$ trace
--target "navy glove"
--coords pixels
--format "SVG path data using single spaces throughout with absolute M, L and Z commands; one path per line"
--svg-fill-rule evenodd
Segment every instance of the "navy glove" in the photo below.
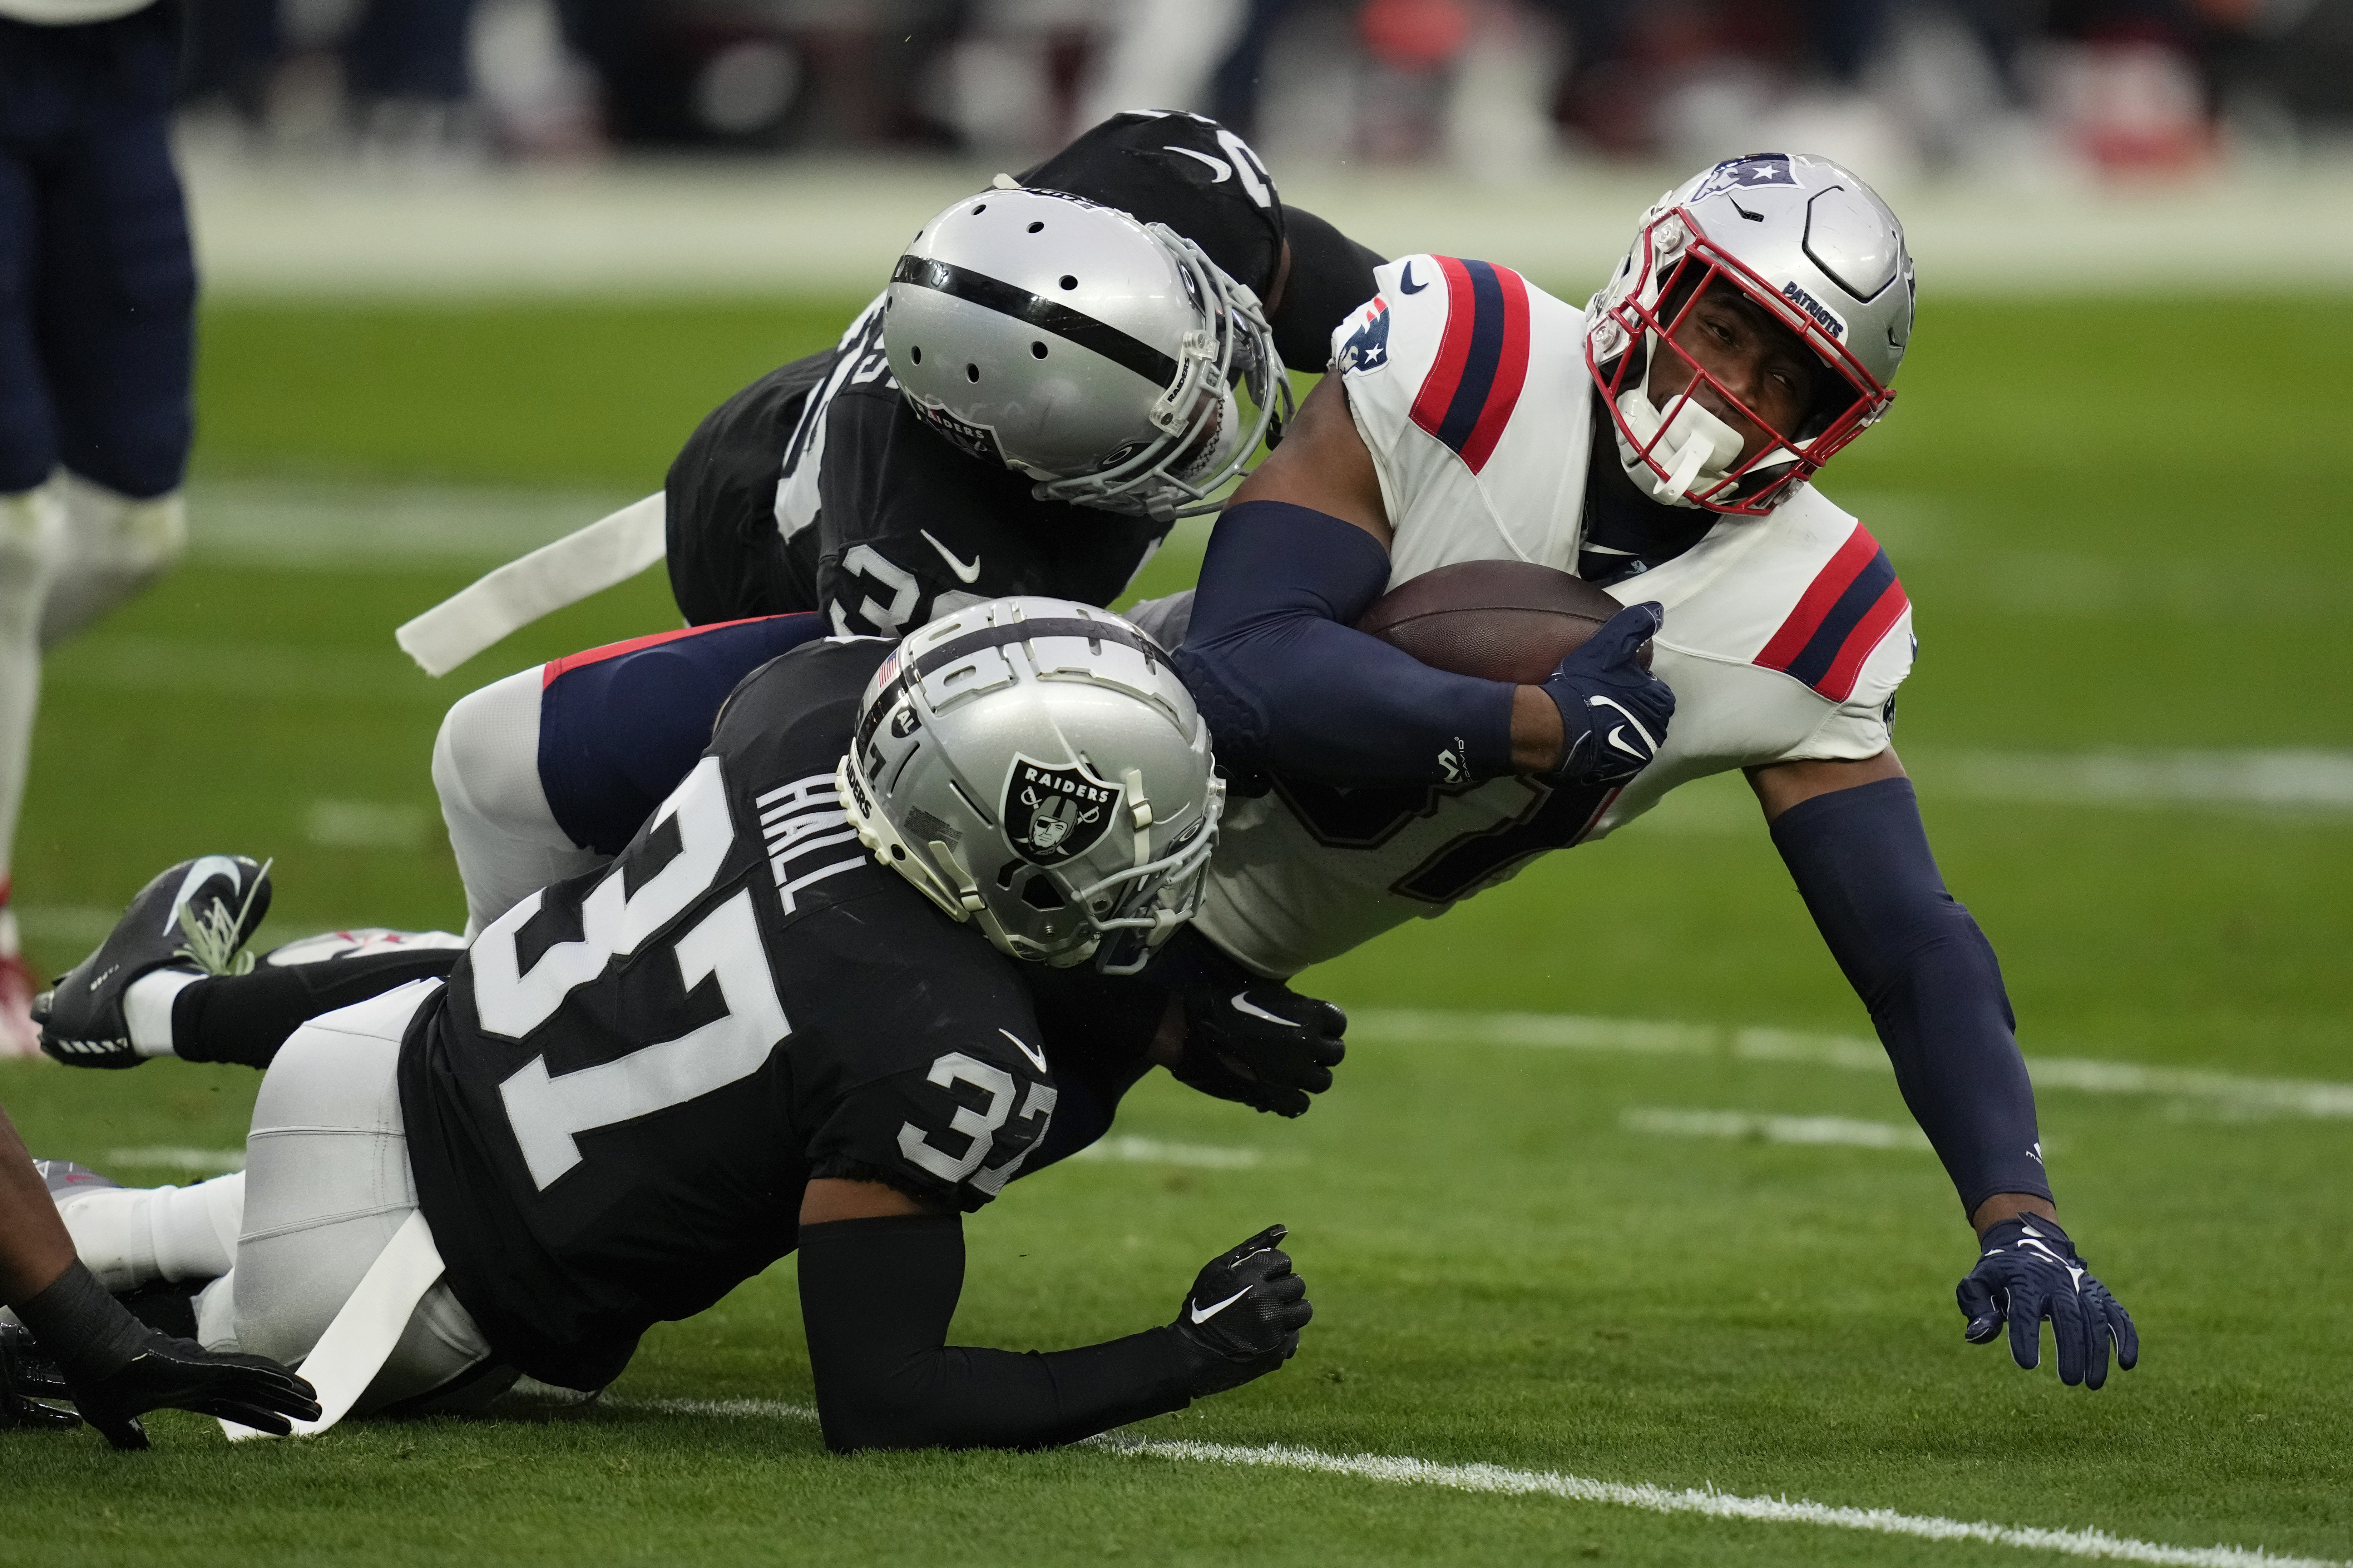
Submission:
M 1197 1397 L 1229 1390 L 1278 1368 L 1296 1352 L 1300 1331 L 1313 1317 L 1304 1282 L 1293 1270 L 1291 1258 L 1280 1247 L 1288 1228 L 1275 1224 L 1204 1267 L 1171 1328 L 1187 1358 L 1190 1392 Z
M 1187 1038 L 1172 1075 L 1197 1090 L 1291 1118 L 1305 1113 L 1310 1097 L 1331 1088 L 1334 1068 L 1343 1059 L 1345 1015 L 1336 1005 L 1295 993 L 1279 981 L 1262 981 L 1237 986 L 1213 984 L 1187 986 L 1183 993 Z
M 1968 1320 L 1964 1334 L 1970 1343 L 1985 1343 L 1995 1338 L 2007 1319 L 2012 1356 L 2020 1367 L 2031 1370 L 2040 1364 L 2040 1322 L 2047 1317 L 2052 1324 L 2061 1382 L 2097 1390 L 2106 1380 L 2110 1341 L 2114 1342 L 2118 1368 L 2131 1371 L 2138 1358 L 2137 1332 L 2129 1315 L 2094 1276 L 2057 1223 L 2038 1215 L 2021 1215 L 1998 1222 L 1981 1237 L 1982 1257 L 1956 1289 L 1959 1307 Z
M 1671 688 L 1642 667 L 1638 653 L 1663 624 L 1662 605 L 1651 601 L 1622 609 L 1564 659 L 1542 688 L 1560 710 L 1566 744 L 1551 777 L 1577 786 L 1598 786 L 1623 783 L 1649 763 L 1664 742 L 1676 700 Z

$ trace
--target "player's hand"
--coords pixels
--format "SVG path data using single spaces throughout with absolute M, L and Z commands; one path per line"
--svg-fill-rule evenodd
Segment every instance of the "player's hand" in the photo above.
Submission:
M 2097 1390 L 2106 1380 L 2111 1341 L 2119 1369 L 2131 1370 L 2138 1359 L 2137 1333 L 2130 1316 L 2094 1277 L 2055 1221 L 2029 1213 L 2000 1221 L 1984 1233 L 1978 1266 L 1957 1287 L 1957 1304 L 1968 1321 L 1964 1334 L 1972 1344 L 1994 1340 L 2007 1320 L 2011 1353 L 2019 1367 L 2031 1370 L 2040 1364 L 2040 1323 L 2047 1318 L 2052 1324 L 2061 1382 Z
M 150 1445 L 139 1416 L 155 1408 L 174 1407 L 220 1418 L 276 1436 L 290 1432 L 290 1417 L 316 1420 L 321 1409 L 311 1384 L 275 1362 L 259 1356 L 207 1352 L 193 1342 L 153 1333 L 129 1363 L 104 1378 L 92 1377 L 69 1365 L 62 1368 L 65 1387 L 82 1415 L 117 1449 L 144 1449 Z
M 1202 1269 L 1171 1328 L 1191 1362 L 1191 1393 L 1197 1397 L 1227 1391 L 1279 1368 L 1297 1351 L 1300 1331 L 1313 1317 L 1303 1280 L 1293 1272 L 1291 1258 L 1279 1248 L 1288 1228 L 1276 1224 L 1218 1258 Z
M 1663 609 L 1656 601 L 1628 606 L 1604 624 L 1586 643 L 1566 657 L 1542 688 L 1560 710 L 1564 731 L 1564 749 L 1551 776 L 1574 785 L 1593 786 L 1623 783 L 1650 763 L 1664 742 L 1676 701 L 1672 689 L 1640 664 L 1639 650 L 1663 626 Z
M 30 1334 L 14 1323 L 0 1323 L 0 1430 L 16 1429 L 69 1430 L 79 1426 L 80 1419 L 70 1410 L 44 1401 L 66 1401 L 71 1396 L 54 1362 L 42 1353 Z
M 1186 1036 L 1179 1060 L 1171 1069 L 1175 1078 L 1202 1092 L 1294 1119 L 1310 1109 L 1309 1096 L 1328 1090 L 1345 1053 L 1345 1014 L 1336 1005 L 1296 993 L 1278 981 L 1262 981 L 1237 986 L 1195 984 L 1182 992 Z

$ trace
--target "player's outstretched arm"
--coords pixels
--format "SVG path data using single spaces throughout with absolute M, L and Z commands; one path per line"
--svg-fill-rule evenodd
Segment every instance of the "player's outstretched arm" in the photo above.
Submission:
M 962 1285 L 965 1254 L 959 1216 L 930 1211 L 882 1184 L 823 1179 L 811 1183 L 802 1213 L 799 1276 L 803 1311 L 825 1440 L 835 1451 L 930 1447 L 1034 1448 L 1071 1442 L 1135 1420 L 1183 1408 L 1195 1397 L 1225 1391 L 1278 1368 L 1293 1354 L 1312 1310 L 1274 1226 L 1215 1259 L 1202 1272 L 1174 1323 L 1096 1345 L 1044 1353 L 954 1346 L 944 1342 Z
M 2042 1157 L 2031 1086 L 2014 1038 L 2015 1023 L 1992 949 L 1967 910 L 1947 892 L 1930 850 L 1911 784 L 1892 749 L 1862 762 L 1788 762 L 1749 771 L 1774 839 L 1831 951 L 1870 1012 L 1908 1106 L 1945 1164 L 1983 1248 L 1980 1261 L 1957 1291 L 1971 1342 L 1990 1342 L 2007 1321 L 2013 1355 L 2021 1368 L 2038 1365 L 2040 1321 L 2052 1321 L 2062 1382 L 2097 1389 L 2105 1379 L 2110 1342 L 2123 1369 L 2137 1362 L 2137 1336 L 2129 1316 L 2088 1270 L 2060 1226 Z
M 1517 685 L 1440 671 L 1354 626 L 1389 584 L 1391 523 L 1373 459 L 1350 414 L 1341 375 L 1330 374 L 1310 394 L 1282 444 L 1235 494 L 1212 535 L 1177 666 L 1214 731 L 1221 760 L 1348 785 L 1448 784 L 1564 767 L 1581 777 L 1576 743 L 1596 725 L 1585 699 L 1593 692 L 1657 694 L 1645 717 L 1653 740 L 1662 742 L 1672 696 L 1636 663 L 1636 650 L 1656 627 L 1655 610 L 1630 609 L 1577 652 L 1547 685 Z
M 0 1296 L 25 1326 L 0 1332 L 0 1426 L 70 1427 L 79 1424 L 73 1415 L 43 1400 L 68 1401 L 118 1449 L 149 1447 L 139 1415 L 166 1405 L 214 1415 L 280 1436 L 289 1430 L 288 1416 L 314 1419 L 320 1411 L 310 1384 L 275 1363 L 258 1357 L 209 1353 L 195 1344 L 155 1332 L 122 1309 L 79 1261 L 46 1187 L 4 1111 L 0 1113 Z

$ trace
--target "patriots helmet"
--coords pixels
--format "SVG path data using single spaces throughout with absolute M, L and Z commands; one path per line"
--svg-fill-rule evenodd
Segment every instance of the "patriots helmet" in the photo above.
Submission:
M 910 633 L 865 689 L 850 749 L 838 768 L 838 791 L 860 841 L 955 921 L 975 922 L 997 947 L 1013 957 L 1070 966 L 1092 958 L 1104 973 L 1131 973 L 1197 911 L 1224 803 L 1225 784 L 1214 772 L 1208 729 L 1159 645 L 1125 620 L 1090 605 L 1020 595 L 971 605 Z
M 1727 513 L 1762 516 L 1784 502 L 1835 453 L 1884 415 L 1894 395 L 1890 385 L 1909 342 L 1915 306 L 1914 271 L 1901 223 L 1884 202 L 1845 167 L 1820 156 L 1775 153 L 1730 159 L 1683 183 L 1646 212 L 1628 257 L 1587 308 L 1586 354 L 1588 370 L 1612 416 L 1620 464 L 1640 488 L 1658 501 Z M 1788 329 L 1820 363 L 1810 397 L 1795 429 L 1780 430 L 1753 411 L 1674 340 L 1696 303 L 1713 290 L 1732 290 Z M 1767 436 L 1761 448 L 1743 460 L 1743 436 L 1692 395 L 1704 384 Z M 1660 354 L 1683 387 L 1660 406 L 1651 395 L 1651 368 Z
M 987 190 L 953 205 L 924 226 L 898 261 L 886 296 L 883 338 L 892 373 L 917 416 L 966 452 L 1031 476 L 1039 497 L 1156 519 L 1214 510 L 1213 492 L 1242 471 L 1271 426 L 1290 415 L 1291 392 L 1260 300 L 1176 231 L 1062 193 L 1017 188 Z M 1246 422 L 1233 391 L 1239 382 L 1253 400 L 1255 416 Z

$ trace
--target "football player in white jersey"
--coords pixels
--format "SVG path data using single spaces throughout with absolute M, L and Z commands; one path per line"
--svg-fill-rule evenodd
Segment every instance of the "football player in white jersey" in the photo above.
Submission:
M 1271 787 L 1230 807 L 1198 933 L 1256 976 L 1282 978 L 1505 879 L 1542 853 L 1599 837 L 1633 821 L 1681 782 L 1741 768 L 1821 933 L 1872 1014 L 1907 1101 L 1953 1177 L 1983 1254 L 1958 1292 L 1972 1342 L 1994 1339 L 2006 1319 L 2019 1364 L 2037 1364 L 2040 1319 L 2053 1321 L 2062 1380 L 2094 1387 L 2137 1357 L 2136 1331 L 2058 1227 L 2012 1017 L 1990 945 L 1942 884 L 1889 731 L 1895 691 L 1914 658 L 1909 601 L 1867 529 L 1810 487 L 1812 473 L 1883 414 L 1911 331 L 1914 282 L 1900 222 L 1861 180 L 1824 158 L 1775 153 L 1733 159 L 1683 183 L 1647 213 L 1626 262 L 1583 311 L 1490 263 L 1417 254 L 1377 268 L 1380 293 L 1334 333 L 1334 364 L 1283 443 L 1223 510 L 1194 597 L 1139 615 L 1167 643 L 1186 615 L 1177 662 L 1214 730 L 1221 763 L 1258 773 Z M 1436 671 L 1352 626 L 1383 592 L 1440 565 L 1478 559 L 1529 561 L 1583 574 L 1630 605 L 1540 685 L 1514 685 Z M 1651 672 L 1635 656 L 1654 639 Z

